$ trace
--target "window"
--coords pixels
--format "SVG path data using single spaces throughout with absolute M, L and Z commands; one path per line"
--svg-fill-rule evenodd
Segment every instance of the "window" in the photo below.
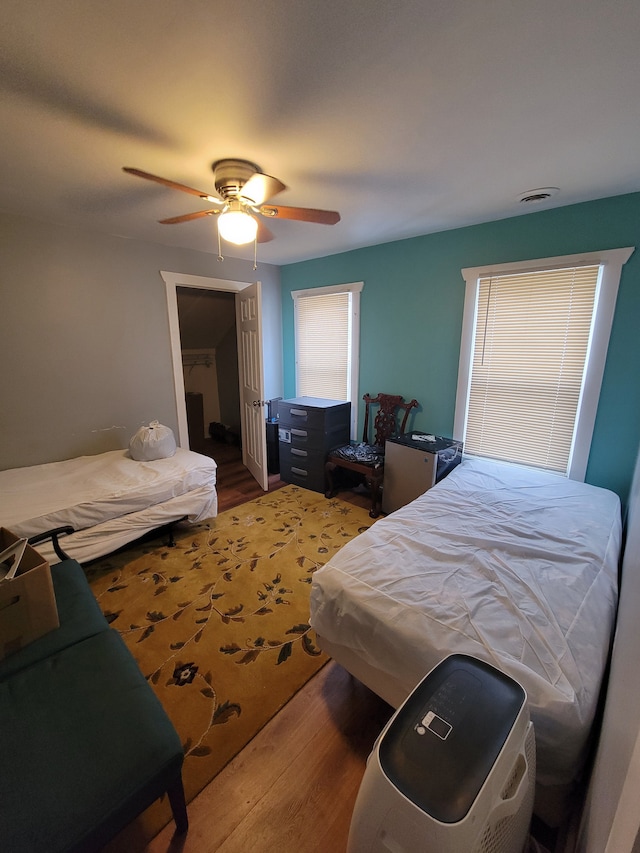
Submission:
M 462 270 L 467 283 L 454 433 L 464 439 L 466 453 L 530 465 L 584 480 L 621 269 L 633 250 L 621 249 L 597 253 Z
M 355 401 L 357 396 L 359 365 L 359 305 L 363 282 L 293 291 L 294 309 L 296 376 L 296 396 L 311 396 L 328 399 Z M 355 435 L 355 421 L 358 406 L 352 406 L 352 435 Z

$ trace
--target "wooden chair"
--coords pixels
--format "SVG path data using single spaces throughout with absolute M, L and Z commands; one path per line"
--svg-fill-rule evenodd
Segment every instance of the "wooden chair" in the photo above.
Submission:
M 362 443 L 354 445 L 346 445 L 334 448 L 330 452 L 325 466 L 326 480 L 326 498 L 334 497 L 338 490 L 334 476 L 337 468 L 355 472 L 363 476 L 371 494 L 371 502 L 370 517 L 377 518 L 380 513 L 381 497 L 381 489 L 384 471 L 384 449 L 387 438 L 404 435 L 410 411 L 420 404 L 414 399 L 407 403 L 400 395 L 378 394 L 375 398 L 366 393 L 363 397 L 365 404 L 365 414 Z M 370 441 L 371 406 L 379 405 L 373 421 L 374 438 Z

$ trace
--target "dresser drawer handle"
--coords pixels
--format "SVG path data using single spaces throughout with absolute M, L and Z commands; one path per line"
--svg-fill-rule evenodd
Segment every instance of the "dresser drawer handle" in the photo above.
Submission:
M 293 428 L 291 428 L 291 434 L 297 436 L 295 437 L 307 438 L 308 434 L 309 433 L 305 430 L 301 430 Z
M 306 410 L 296 409 L 290 409 L 290 414 L 293 416 L 303 417 L 307 417 L 307 413 L 308 414 Z
M 307 471 L 293 466 L 291 466 L 291 472 L 301 476 L 307 477 Z
M 297 448 L 291 448 L 291 454 L 303 457 L 305 457 L 308 455 L 306 450 L 302 450 Z

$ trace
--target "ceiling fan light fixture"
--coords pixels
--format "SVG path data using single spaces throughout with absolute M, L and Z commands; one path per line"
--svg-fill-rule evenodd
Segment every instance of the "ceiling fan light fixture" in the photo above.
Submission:
M 258 228 L 258 221 L 244 210 L 231 208 L 218 216 L 218 228 L 220 236 L 227 241 L 237 245 L 243 245 L 255 241 Z

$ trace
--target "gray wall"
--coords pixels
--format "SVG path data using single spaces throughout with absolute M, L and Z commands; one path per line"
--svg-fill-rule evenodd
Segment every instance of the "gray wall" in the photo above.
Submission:
M 0 469 L 18 467 L 126 447 L 133 432 L 142 424 L 156 418 L 178 432 L 165 289 L 160 270 L 244 281 L 261 280 L 263 287 L 265 390 L 267 397 L 282 394 L 282 361 L 279 268 L 262 264 L 253 272 L 251 262 L 229 258 L 219 264 L 215 255 L 145 243 L 0 213 Z

